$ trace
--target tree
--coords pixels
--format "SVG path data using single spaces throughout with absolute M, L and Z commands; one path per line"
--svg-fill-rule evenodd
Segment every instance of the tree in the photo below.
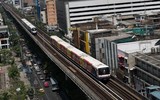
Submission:
M 0 100 L 9 100 L 11 96 L 8 92 L 2 92 L 4 93 L 0 94 Z
M 15 64 L 12 64 L 14 65 L 10 65 L 12 66 L 8 68 L 8 74 L 9 78 L 14 79 L 12 80 L 16 80 L 19 79 L 20 75 L 20 74 Z
M 0 59 L 1 63 L 5 64 L 9 63 L 10 59 L 11 61 L 11 55 L 12 57 L 11 51 L 7 49 L 4 49 L 0 50 Z

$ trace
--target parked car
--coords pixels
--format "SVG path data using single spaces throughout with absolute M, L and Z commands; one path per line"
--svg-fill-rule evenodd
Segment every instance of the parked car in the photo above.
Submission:
M 37 75 L 41 75 L 42 73 L 43 72 L 39 71 L 38 70 Z
M 52 87 L 52 91 L 55 92 L 53 91 L 58 91 L 59 89 L 58 81 L 55 79 L 51 77 L 50 78 L 50 79 Z
M 45 86 L 43 87 L 49 87 L 49 82 L 47 81 L 45 81 L 43 85 Z
M 41 89 L 40 87 L 39 92 L 44 93 L 45 91 L 42 87 Z
M 50 80 L 50 77 L 47 75 L 45 75 L 45 80 L 48 81 Z
M 43 70 L 44 75 L 45 74 L 48 74 L 48 70 Z
M 40 71 L 40 69 L 38 65 L 36 64 L 34 64 L 34 67 L 36 71 Z
M 43 75 L 39 75 L 39 77 L 42 81 L 44 78 L 44 76 Z

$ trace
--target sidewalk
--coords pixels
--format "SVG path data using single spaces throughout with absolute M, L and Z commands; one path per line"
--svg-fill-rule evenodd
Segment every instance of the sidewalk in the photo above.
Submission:
M 21 72 L 20 70 L 20 80 L 23 81 L 25 86 L 30 86 L 30 80 L 29 82 L 27 75 L 26 77 L 26 73 L 22 70 Z M 18 67 L 20 64 L 23 64 L 20 62 L 20 58 L 15 57 L 15 62 Z
M 4 66 L 0 68 L 1 71 L 0 76 L 0 81 L 1 79 L 0 83 L 1 87 L 0 89 L 5 90 L 10 88 L 9 81 L 8 72 L 7 68 L 11 66 Z
M 30 83 L 25 73 L 24 72 L 20 72 L 20 80 L 23 81 L 25 86 L 30 86 Z

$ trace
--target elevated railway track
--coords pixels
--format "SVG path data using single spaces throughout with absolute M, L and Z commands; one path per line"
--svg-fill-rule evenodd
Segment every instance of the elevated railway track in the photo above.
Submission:
M 10 13 L 13 17 L 23 28 L 30 36 L 39 46 L 54 63 L 80 88 L 90 99 L 95 100 L 145 100 L 147 99 L 135 91 L 134 90 L 130 91 L 131 89 L 128 88 L 120 82 L 113 77 L 112 76 L 106 84 L 104 84 L 97 80 L 92 78 L 85 73 L 81 70 L 79 69 L 78 65 L 75 64 L 62 54 L 53 46 L 51 44 L 49 40 L 50 40 L 50 36 L 49 36 L 44 32 L 40 29 L 38 27 L 38 31 L 36 36 L 33 36 L 25 27 L 20 20 L 22 17 L 17 14 L 11 7 L 5 4 L 3 4 L 4 9 Z

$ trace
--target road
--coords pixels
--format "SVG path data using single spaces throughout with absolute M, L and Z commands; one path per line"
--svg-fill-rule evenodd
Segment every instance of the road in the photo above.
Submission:
M 51 86 L 51 84 L 49 84 L 50 86 L 47 88 L 46 89 L 43 85 L 44 80 L 42 80 L 39 78 L 39 74 L 38 76 L 37 73 L 33 66 L 34 65 L 29 66 L 25 65 L 23 65 L 23 69 L 27 70 L 26 71 L 26 73 L 31 85 L 35 90 L 40 90 L 38 89 L 43 88 L 45 92 L 44 91 L 44 95 L 39 95 L 36 93 L 35 92 L 34 100 L 35 100 L 38 96 L 39 100 L 69 100 L 64 92 L 60 90 L 61 91 L 53 92 L 52 93 Z M 27 58 L 25 53 L 24 52 L 23 56 L 25 56 L 24 58 L 26 58 L 25 60 L 26 62 L 31 61 L 33 60 L 33 59 L 32 57 L 28 57 Z M 35 62 L 38 66 L 36 59 L 34 58 L 34 64 Z M 41 73 L 44 74 L 43 71 L 43 69 L 41 69 Z M 49 81 L 48 81 L 49 83 L 51 82 Z

